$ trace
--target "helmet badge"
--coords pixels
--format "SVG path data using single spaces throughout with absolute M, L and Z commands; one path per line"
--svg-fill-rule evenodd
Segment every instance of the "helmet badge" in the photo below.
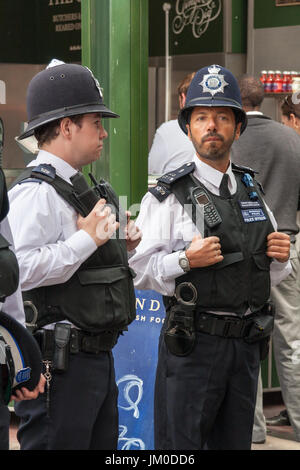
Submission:
M 229 85 L 225 80 L 224 75 L 220 75 L 219 73 L 222 69 L 218 66 L 214 65 L 208 68 L 208 70 L 209 74 L 204 75 L 202 82 L 200 84 L 203 88 L 203 93 L 209 93 L 213 96 L 217 93 L 224 93 L 224 87 Z
M 99 92 L 100 98 L 103 99 L 103 95 L 102 90 L 100 86 L 99 82 L 93 74 L 91 70 L 86 66 L 85 67 L 90 73 L 92 77 Z

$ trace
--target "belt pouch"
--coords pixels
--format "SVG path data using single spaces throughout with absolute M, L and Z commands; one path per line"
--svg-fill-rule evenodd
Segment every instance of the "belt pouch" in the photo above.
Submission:
M 167 328 L 164 334 L 164 338 L 167 348 L 171 354 L 178 356 L 186 356 L 190 354 L 194 347 L 196 338 L 194 322 L 195 306 L 181 305 L 176 305 L 171 308 L 167 323 Z
M 59 372 L 63 372 L 67 371 L 69 362 L 69 343 L 70 339 L 71 325 L 63 323 L 56 323 L 54 331 L 54 345 L 53 366 L 53 370 Z
M 274 315 L 264 315 L 264 314 L 255 318 L 251 326 L 249 333 L 245 338 L 245 341 L 249 343 L 254 343 L 262 340 L 266 338 L 270 337 L 273 330 L 274 324 Z

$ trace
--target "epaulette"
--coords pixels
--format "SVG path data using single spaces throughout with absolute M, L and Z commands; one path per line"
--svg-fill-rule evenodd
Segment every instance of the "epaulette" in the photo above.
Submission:
M 35 182 L 40 184 L 44 181 L 50 183 L 55 180 L 56 174 L 56 169 L 50 164 L 41 164 L 35 167 L 27 167 L 25 171 L 25 174 L 27 171 L 27 176 L 26 176 L 18 181 L 16 183 L 21 184 L 31 182 Z
M 49 181 L 50 182 L 54 180 L 56 176 L 56 169 L 50 164 L 41 164 L 32 169 L 31 175 L 34 179 L 34 177 L 39 178 L 45 181 Z
M 248 173 L 253 177 L 255 177 L 255 174 L 258 174 L 259 172 L 249 167 L 238 165 L 234 163 L 232 163 L 232 170 L 237 172 L 244 173 Z
M 157 179 L 158 183 L 155 187 L 150 188 L 149 191 L 152 194 L 161 202 L 164 200 L 172 193 L 171 186 L 181 178 L 191 173 L 195 170 L 195 162 L 188 162 L 177 169 L 173 171 L 169 172 Z

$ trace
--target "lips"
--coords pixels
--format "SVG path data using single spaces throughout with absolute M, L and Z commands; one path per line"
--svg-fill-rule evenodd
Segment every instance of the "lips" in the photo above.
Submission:
M 222 140 L 220 138 L 216 137 L 211 137 L 203 140 L 205 141 L 203 142 L 222 142 Z

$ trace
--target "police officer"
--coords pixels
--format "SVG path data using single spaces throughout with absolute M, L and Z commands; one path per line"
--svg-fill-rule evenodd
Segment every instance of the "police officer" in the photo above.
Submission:
M 273 322 L 273 312 L 269 304 L 270 280 L 277 283 L 290 272 L 288 235 L 276 232 L 276 222 L 264 202 L 252 170 L 232 165 L 230 161 L 230 147 L 246 127 L 247 121 L 243 110 L 237 81 L 230 71 L 220 66 L 213 65 L 197 71 L 188 91 L 185 106 L 179 114 L 179 124 L 192 141 L 195 151 L 194 159 L 177 170 L 161 177 L 158 182 L 144 197 L 137 222 L 143 231 L 143 239 L 129 263 L 137 275 L 135 282 L 137 288 L 154 289 L 164 295 L 167 314 L 160 338 L 155 393 L 155 449 L 250 449 L 260 358 L 266 353 Z
M 0 388 L 0 450 L 8 450 L 9 446 L 9 426 L 10 420 L 9 411 L 7 407 L 8 402 L 13 400 L 16 402 L 23 400 L 28 400 L 36 398 L 39 393 L 43 393 L 45 381 L 44 377 L 38 372 L 38 377 L 28 390 L 28 381 L 20 383 L 20 387 L 14 387 L 15 383 L 15 375 L 18 371 L 18 367 L 14 360 L 13 351 L 13 344 L 10 343 L 11 334 L 19 346 L 20 342 L 26 345 L 25 349 L 20 349 L 23 359 L 27 353 L 27 348 L 30 352 L 30 360 L 32 344 L 30 336 L 24 327 L 25 319 L 21 291 L 19 285 L 19 270 L 17 260 L 13 250 L 13 240 L 7 216 L 9 208 L 5 178 L 2 168 L 0 168 L 0 279 Z M 39 355 L 34 360 L 38 368 Z M 28 365 L 32 366 L 31 361 Z M 3 335 L 5 331 L 5 339 Z
M 130 214 L 121 214 L 116 196 L 110 185 L 104 181 L 91 188 L 79 170 L 99 158 L 107 134 L 102 123 L 102 117 L 114 118 L 119 117 L 105 106 L 99 84 L 89 69 L 80 65 L 53 61 L 47 68 L 36 75 L 29 84 L 27 95 L 28 126 L 21 139 L 35 134 L 40 150 L 36 158 L 19 178 L 9 193 L 11 205 L 10 220 L 15 236 L 16 252 L 20 267 L 20 278 L 29 322 L 41 349 L 45 366 L 46 392 L 34 402 L 19 403 L 15 410 L 21 420 L 18 436 L 22 449 L 46 450 L 59 449 L 116 449 L 118 436 L 117 390 L 115 379 L 112 350 L 119 337 L 135 317 L 135 299 L 132 279 L 133 273 L 128 264 L 128 251 L 132 251 L 139 242 L 141 235 L 134 222 L 129 220 Z

